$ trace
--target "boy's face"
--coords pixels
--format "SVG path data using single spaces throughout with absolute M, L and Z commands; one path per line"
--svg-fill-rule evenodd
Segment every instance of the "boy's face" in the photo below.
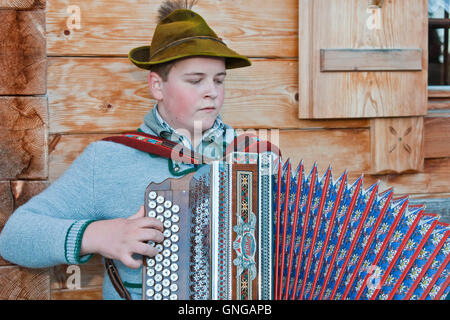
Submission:
M 158 110 L 162 118 L 174 129 L 184 133 L 187 131 L 193 139 L 194 123 L 197 131 L 201 128 L 202 132 L 208 129 L 212 126 L 222 107 L 224 98 L 225 62 L 223 58 L 203 57 L 190 57 L 176 62 L 171 69 L 168 75 L 167 81 L 163 81 L 159 75 L 153 72 L 149 73 L 149 81 L 150 89 L 154 98 L 158 101 Z

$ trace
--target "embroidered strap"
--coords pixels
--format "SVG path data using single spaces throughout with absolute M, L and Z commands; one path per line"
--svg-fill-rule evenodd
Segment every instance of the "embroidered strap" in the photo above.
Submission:
M 157 136 L 135 131 L 136 132 L 128 132 L 120 135 L 107 137 L 102 139 L 104 141 L 109 141 L 118 143 L 152 154 L 178 161 L 189 164 L 198 164 L 210 162 L 212 160 L 205 157 L 180 144 Z
M 153 135 L 142 132 L 135 131 L 133 132 L 127 132 L 120 135 L 107 137 L 101 140 L 119 143 L 145 152 L 188 164 L 200 164 L 209 163 L 213 160 L 204 156 L 178 143 Z M 228 153 L 235 152 L 244 152 L 253 153 L 272 152 L 281 157 L 281 152 L 277 146 L 267 141 L 261 141 L 255 134 L 243 134 L 236 137 L 233 142 L 228 145 L 223 158 L 224 161 Z

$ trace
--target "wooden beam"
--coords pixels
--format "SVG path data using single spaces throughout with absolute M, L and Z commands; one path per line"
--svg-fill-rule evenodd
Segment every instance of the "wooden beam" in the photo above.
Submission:
M 450 157 L 450 110 L 438 109 L 433 110 L 429 110 L 428 115 L 424 119 L 424 156 L 427 158 L 433 158 Z
M 44 0 L 0 0 L 0 9 L 5 9 L 24 10 L 28 10 L 45 9 L 46 7 L 46 1 Z
M 23 179 L 46 179 L 48 170 L 47 165 L 47 127 L 48 123 L 47 108 L 47 101 L 46 97 L 0 97 L 0 141 L 3 141 L 0 145 L 0 179 L 6 180 Z
M 50 299 L 50 287 L 49 270 L 48 268 L 38 269 L 31 269 L 15 266 L 4 266 L 0 268 L 0 300 L 46 300 Z
M 46 49 L 45 26 L 45 10 L 24 11 L 14 10 L 0 10 L 0 32 L 2 39 L 0 46 L 2 53 L 0 56 L 0 95 L 37 95 L 46 93 Z
M 320 72 L 353 71 L 418 71 L 422 70 L 422 49 L 320 49 Z
M 371 174 L 414 172 L 422 171 L 424 158 L 423 153 L 423 117 L 409 117 L 405 118 L 376 118 L 371 120 Z

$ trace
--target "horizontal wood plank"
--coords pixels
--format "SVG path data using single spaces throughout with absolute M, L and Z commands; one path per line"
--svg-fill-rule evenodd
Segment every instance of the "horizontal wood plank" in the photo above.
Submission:
M 0 181 L 0 232 L 1 232 L 6 222 L 14 210 L 14 198 L 11 189 L 10 181 Z M 5 265 L 9 265 L 9 262 L 5 260 L 0 256 L 0 266 Z
M 84 1 L 75 4 L 67 0 L 55 0 L 47 5 L 47 27 L 48 55 L 81 55 L 126 56 L 132 48 L 150 44 L 157 22 L 157 11 L 161 1 L 134 1 L 130 0 L 116 1 L 112 5 L 110 0 Z M 297 57 L 297 11 L 298 5 L 297 0 L 285 0 L 279 5 L 274 6 L 272 1 L 249 0 L 244 3 L 238 0 L 223 1 L 211 0 L 203 0 L 195 6 L 194 10 L 204 17 L 213 30 L 222 38 L 229 47 L 241 54 L 253 57 L 270 56 Z
M 75 290 L 51 290 L 51 300 L 102 300 L 103 298 L 102 287 L 94 287 L 96 288 L 91 288 Z
M 48 77 L 48 87 L 50 123 L 50 133 L 96 133 L 135 130 L 142 122 L 143 117 L 156 102 L 149 93 L 147 78 L 148 72 L 137 68 L 124 58 L 69 58 L 56 57 L 49 58 Z M 369 121 L 365 119 L 349 120 L 297 120 L 297 62 L 293 60 L 276 60 L 260 59 L 252 61 L 253 65 L 248 68 L 229 70 L 226 82 L 226 96 L 223 108 L 221 113 L 224 121 L 235 127 L 246 128 L 320 128 L 369 127 Z
M 101 256 L 95 254 L 94 257 L 86 263 L 79 265 L 59 265 L 51 268 L 50 272 L 51 278 L 51 286 L 52 292 L 55 290 L 76 290 L 102 287 L 104 272 L 104 267 Z
M 422 49 L 320 49 L 320 68 L 321 72 L 350 71 L 417 71 L 422 69 Z

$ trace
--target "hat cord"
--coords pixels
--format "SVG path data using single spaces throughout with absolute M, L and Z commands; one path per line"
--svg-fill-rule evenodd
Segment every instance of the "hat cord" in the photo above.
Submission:
M 193 37 L 188 37 L 176 40 L 159 49 L 149 57 L 149 61 L 155 56 L 161 52 L 175 45 L 195 39 L 208 39 L 216 41 L 221 43 L 226 46 L 226 44 L 220 39 L 222 38 L 217 38 L 209 36 L 191 36 Z

